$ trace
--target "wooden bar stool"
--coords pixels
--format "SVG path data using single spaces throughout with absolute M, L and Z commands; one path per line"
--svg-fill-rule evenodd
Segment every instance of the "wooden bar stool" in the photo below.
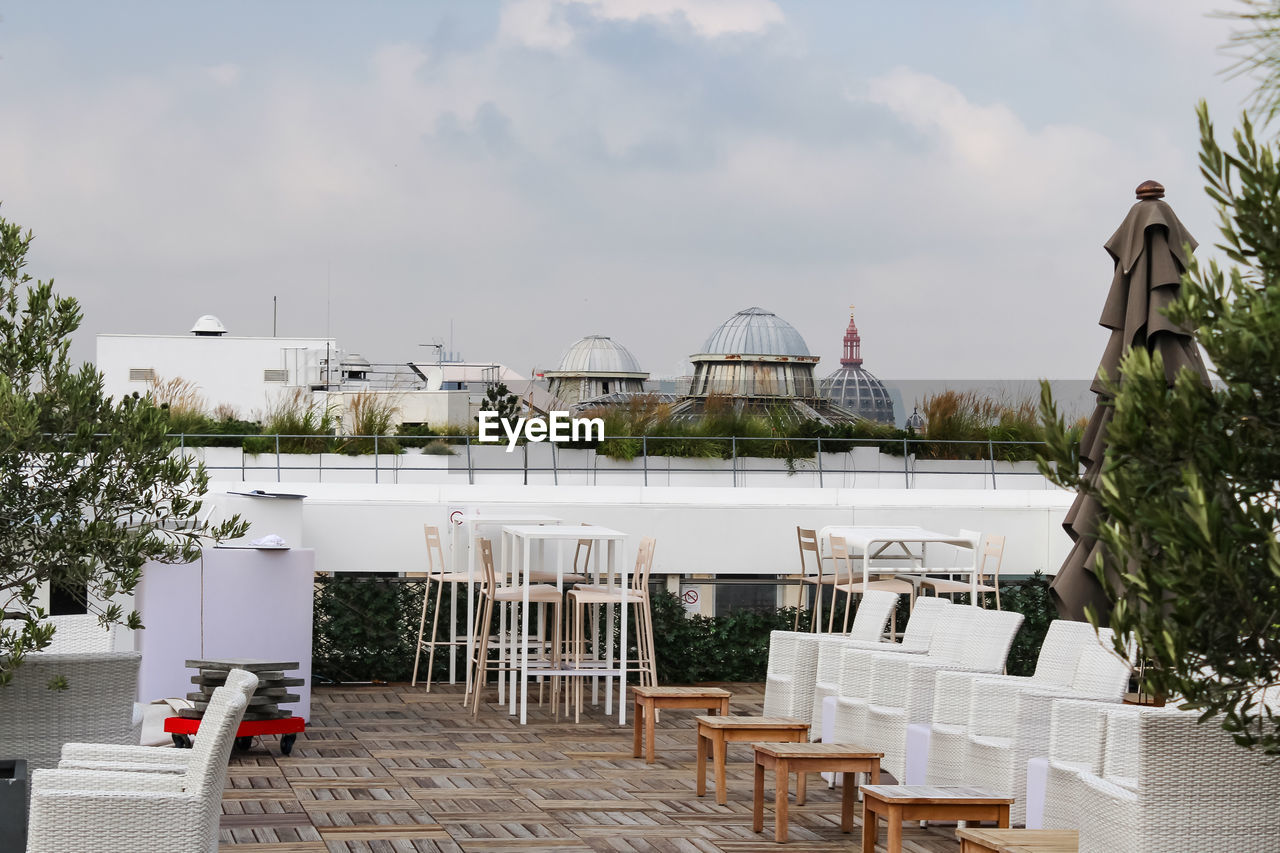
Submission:
M 643 686 L 656 686 L 657 676 L 651 612 L 649 603 L 648 584 L 657 542 L 653 537 L 644 537 L 639 546 L 635 567 L 631 575 L 625 598 L 627 604 L 635 608 L 637 655 L 634 661 L 629 661 L 626 672 L 638 672 Z M 579 584 L 568 593 L 571 620 L 570 641 L 575 653 L 575 668 L 581 668 L 586 647 L 586 606 L 591 605 L 621 605 L 624 599 L 622 586 L 610 584 Z M 575 687 L 576 702 L 575 721 L 580 717 L 582 702 L 582 677 L 577 677 Z M 593 626 L 593 649 L 598 635 Z M 624 611 L 620 618 L 628 618 Z M 584 670 L 584 678 L 590 671 Z
M 693 709 L 704 710 L 711 714 L 728 715 L 731 691 L 719 688 L 639 686 L 634 686 L 632 690 L 634 702 L 633 726 L 634 730 L 633 757 L 641 757 L 641 743 L 643 734 L 646 763 L 655 764 L 655 739 L 656 711 L 661 708 L 676 709 Z
M 481 607 L 476 624 L 474 640 L 475 655 L 470 664 L 474 673 L 471 682 L 474 694 L 472 698 L 473 716 L 478 714 L 479 703 L 486 673 L 492 671 L 519 672 L 519 640 L 507 644 L 512 656 L 511 660 L 498 659 L 492 662 L 488 658 L 491 626 L 495 605 L 499 603 L 521 604 L 525 588 L 520 585 L 499 586 L 496 579 L 491 541 L 480 537 L 477 541 L 482 571 L 480 590 Z M 558 667 L 560 655 L 560 635 L 562 594 L 554 585 L 534 584 L 528 590 L 530 605 L 550 606 L 553 610 L 551 643 L 549 649 L 549 659 L 553 668 Z M 557 682 L 553 679 L 552 689 L 553 703 L 557 701 Z
M 456 620 L 457 589 L 459 584 L 465 584 L 470 596 L 472 579 L 467 572 L 448 572 L 446 567 L 439 529 L 431 525 L 424 525 L 428 561 L 428 565 L 411 681 L 411 686 L 416 686 L 418 677 L 420 656 L 425 648 L 428 652 L 428 665 L 426 675 L 426 692 L 430 691 L 433 672 L 434 657 L 437 645 L 449 646 L 452 650 L 466 645 L 466 640 L 437 641 L 437 633 L 443 590 L 446 585 L 452 585 L 451 607 L 450 611 L 451 619 Z M 425 627 L 428 603 L 434 583 L 436 592 L 430 638 L 425 640 Z
M 808 740 L 810 724 L 803 720 L 785 717 L 727 716 L 697 716 L 696 721 L 697 726 L 696 781 L 696 794 L 703 797 L 706 792 L 706 761 L 709 751 L 713 761 L 716 789 L 716 802 L 720 805 L 727 805 L 726 760 L 727 744 L 731 742 L 803 742 Z M 798 796 L 804 798 L 806 780 L 802 774 L 798 782 Z

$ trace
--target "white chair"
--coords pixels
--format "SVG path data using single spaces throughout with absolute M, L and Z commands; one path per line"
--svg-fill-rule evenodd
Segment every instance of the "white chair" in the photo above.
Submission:
M 864 595 L 872 591 L 879 591 L 907 595 L 909 602 L 914 603 L 915 588 L 909 580 L 894 577 L 868 580 L 864 583 L 860 573 L 854 572 L 847 543 L 843 537 L 830 536 L 831 557 L 833 565 L 833 590 L 831 611 L 828 627 L 829 632 L 835 609 L 835 593 L 842 591 L 846 594 L 845 623 L 845 630 L 848 630 L 848 621 L 854 595 Z M 896 637 L 896 613 L 890 611 L 891 634 Z
M 914 656 L 876 655 L 874 661 L 864 740 L 859 743 L 870 749 L 886 753 L 881 766 L 899 780 L 904 779 L 907 747 L 907 726 L 914 723 L 928 723 L 932 714 L 937 673 L 945 670 L 996 673 L 1002 672 L 1013 639 L 1024 619 L 1021 613 L 980 610 L 972 619 L 971 629 L 965 633 L 958 653 L 948 655 L 946 660 L 921 659 Z
M 943 672 L 938 674 L 932 718 L 926 740 L 927 778 L 919 782 L 937 785 L 969 784 L 965 771 L 969 748 L 972 691 L 979 678 L 985 689 L 999 692 L 1013 702 L 1010 692 L 1025 688 L 1071 693 L 1085 649 L 1095 649 L 1099 654 L 1090 656 L 1088 666 L 1097 665 L 1113 675 L 1101 689 L 1081 697 L 1119 701 L 1127 681 L 1130 665 L 1109 652 L 1113 634 L 1109 629 L 1096 630 L 1087 623 L 1059 619 L 1051 623 L 1042 644 L 1033 675 L 1027 677 L 982 675 L 978 677 L 966 672 Z M 1049 721 L 1046 717 L 1042 724 L 1046 747 Z M 980 730 L 987 734 L 995 733 L 985 725 Z M 1081 673 L 1081 685 L 1089 675 Z
M 823 736 L 826 699 L 840 694 L 840 675 L 847 650 L 918 654 L 927 653 L 930 638 L 942 608 L 949 605 L 949 600 L 940 598 L 919 599 L 909 616 L 901 643 L 849 638 L 819 648 L 815 687 L 810 719 L 813 733 Z M 886 593 L 873 592 L 866 595 L 879 597 Z M 868 605 L 865 597 L 862 607 Z M 893 595 L 895 607 L 897 596 Z
M 867 710 L 873 693 L 872 684 L 876 661 L 882 657 L 897 657 L 947 663 L 958 660 L 966 637 L 980 610 L 971 606 L 946 605 L 934 616 L 928 646 L 922 654 L 907 652 L 883 652 L 878 649 L 864 650 L 849 646 L 842 651 L 836 693 L 825 697 L 821 708 L 823 741 L 862 744 L 866 731 Z M 921 599 L 908 624 L 908 634 L 913 621 L 921 614 L 929 614 L 927 603 L 933 599 Z
M 1276 850 L 1280 834 L 1280 766 L 1273 757 L 1238 746 L 1216 719 L 1201 723 L 1194 712 L 1112 710 L 1107 717 L 1106 750 L 1110 753 L 1113 741 L 1118 745 L 1113 755 L 1104 754 L 1104 777 L 1081 771 L 1077 806 L 1080 853 L 1196 853 L 1209 850 L 1240 851 Z
M 426 674 L 426 692 L 430 691 L 436 647 L 442 645 L 454 648 L 466 645 L 466 640 L 437 641 L 437 633 L 444 587 L 450 585 L 452 593 L 450 600 L 456 606 L 458 585 L 466 585 L 470 596 L 473 579 L 468 572 L 447 572 L 440 532 L 437 526 L 424 525 L 428 562 L 428 570 L 425 581 L 411 682 L 411 686 L 417 686 L 420 658 L 424 648 L 428 653 L 428 664 Z M 436 592 L 433 613 L 430 638 L 425 637 L 427 611 L 433 584 Z M 451 606 L 451 618 L 456 621 L 456 614 Z
M 194 750 L 131 745 L 88 743 L 68 743 L 63 746 L 58 768 L 66 769 L 111 770 L 131 769 L 152 772 L 185 772 L 194 754 Z M 222 687 L 244 696 L 247 705 L 258 685 L 257 676 L 244 670 L 231 669 Z M 225 693 L 216 705 L 212 700 L 219 695 L 216 689 L 202 721 L 196 740 L 205 730 L 205 720 L 213 717 L 212 730 L 217 729 L 216 717 L 226 710 Z
M 794 717 L 807 720 L 811 716 L 819 657 L 827 647 L 835 647 L 847 642 L 890 646 L 880 642 L 887 623 L 896 606 L 897 594 L 879 591 L 864 596 L 858 609 L 849 634 L 814 634 L 807 632 L 771 631 L 763 715 Z
M 31 769 L 55 767 L 64 743 L 79 741 L 124 744 L 138 744 L 141 720 L 133 713 L 141 655 L 137 652 L 52 653 L 43 651 L 26 655 L 21 666 L 15 670 L 11 683 L 0 688 L 0 755 L 24 757 Z M 67 689 L 51 690 L 48 685 L 57 678 L 64 681 Z
M 1047 756 L 1049 748 L 1053 701 L 1060 698 L 1087 700 L 1113 704 L 1119 703 L 1127 686 L 1131 662 L 1115 654 L 1111 647 L 1096 641 L 1083 649 L 1071 682 L 1064 686 L 1020 683 L 1007 679 L 977 679 L 972 682 L 966 751 L 957 768 L 944 760 L 953 756 L 939 754 L 942 777 L 1016 798 L 1011 810 L 1011 821 L 1016 824 L 1026 823 L 1027 763 L 1033 758 Z M 945 784 L 942 780 L 930 775 L 928 784 Z
M 235 733 L 248 703 L 242 692 L 224 687 L 216 690 L 199 737 L 195 739 L 188 765 L 183 773 L 66 769 L 38 770 L 32 777 L 30 820 L 27 853 L 191 853 L 213 853 L 217 851 L 222 794 Z
M 961 536 L 973 542 L 978 554 L 977 602 L 971 602 L 985 608 L 986 593 L 995 593 L 996 610 L 1001 608 L 999 585 L 999 577 L 1006 539 L 1003 535 L 984 535 L 977 531 L 961 529 Z M 947 574 L 948 569 L 926 569 L 923 574 L 911 576 L 921 588 L 932 589 L 934 595 L 950 595 L 970 593 L 973 585 L 967 580 L 956 580 L 949 578 L 930 577 L 929 574 Z

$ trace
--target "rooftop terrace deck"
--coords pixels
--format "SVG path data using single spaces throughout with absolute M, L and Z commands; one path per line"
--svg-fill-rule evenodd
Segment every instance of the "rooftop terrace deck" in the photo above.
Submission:
M 298 738 L 291 757 L 280 756 L 276 739 L 233 756 L 223 806 L 221 850 L 236 853 L 320 853 L 324 851 L 641 851 L 744 851 L 772 847 L 772 784 L 767 785 L 766 833 L 751 832 L 750 747 L 735 744 L 730 753 L 728 806 L 717 806 L 710 791 L 704 799 L 694 796 L 693 713 L 664 711 L 657 733 L 658 762 L 651 766 L 631 757 L 631 732 L 594 709 L 578 724 L 553 720 L 548 707 L 530 707 L 530 725 L 522 727 L 490 704 L 475 721 L 460 707 L 460 687 L 436 686 L 431 693 L 396 685 L 316 689 L 309 730 Z M 789 850 L 858 850 L 859 832 L 839 833 L 839 792 L 811 783 L 807 805 L 791 809 Z M 936 853 L 959 850 L 953 827 L 915 828 L 907 827 L 905 853 Z M 731 685 L 733 713 L 760 713 L 763 697 L 761 685 Z

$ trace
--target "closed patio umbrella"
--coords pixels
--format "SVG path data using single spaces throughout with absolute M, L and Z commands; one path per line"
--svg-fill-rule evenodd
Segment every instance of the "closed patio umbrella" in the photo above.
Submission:
M 1080 453 L 1087 484 L 1097 486 L 1106 450 L 1106 432 L 1114 411 L 1100 379 L 1103 373 L 1114 382 L 1119 376 L 1119 364 L 1130 347 L 1142 347 L 1162 355 L 1167 383 L 1171 386 L 1182 367 L 1190 367 L 1207 382 L 1207 373 L 1192 335 L 1166 318 L 1162 311 L 1179 296 L 1182 275 L 1188 264 L 1188 253 L 1198 245 L 1163 199 L 1164 187 L 1155 181 L 1146 181 L 1135 189 L 1139 200 L 1104 246 L 1116 264 L 1114 276 L 1099 323 L 1112 332 L 1091 387 L 1099 399 L 1081 439 Z M 1049 588 L 1061 617 L 1083 622 L 1085 607 L 1092 605 L 1105 624 L 1111 606 L 1093 569 L 1104 548 L 1095 535 L 1100 519 L 1100 508 L 1096 499 L 1081 491 L 1067 513 L 1063 526 L 1075 543 Z

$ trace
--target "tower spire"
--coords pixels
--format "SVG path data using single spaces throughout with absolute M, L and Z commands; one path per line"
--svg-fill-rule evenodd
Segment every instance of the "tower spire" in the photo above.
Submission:
M 862 364 L 862 359 L 860 353 L 860 336 L 854 320 L 854 305 L 850 305 L 850 320 L 843 340 L 844 346 L 841 364 L 846 367 L 854 367 Z

